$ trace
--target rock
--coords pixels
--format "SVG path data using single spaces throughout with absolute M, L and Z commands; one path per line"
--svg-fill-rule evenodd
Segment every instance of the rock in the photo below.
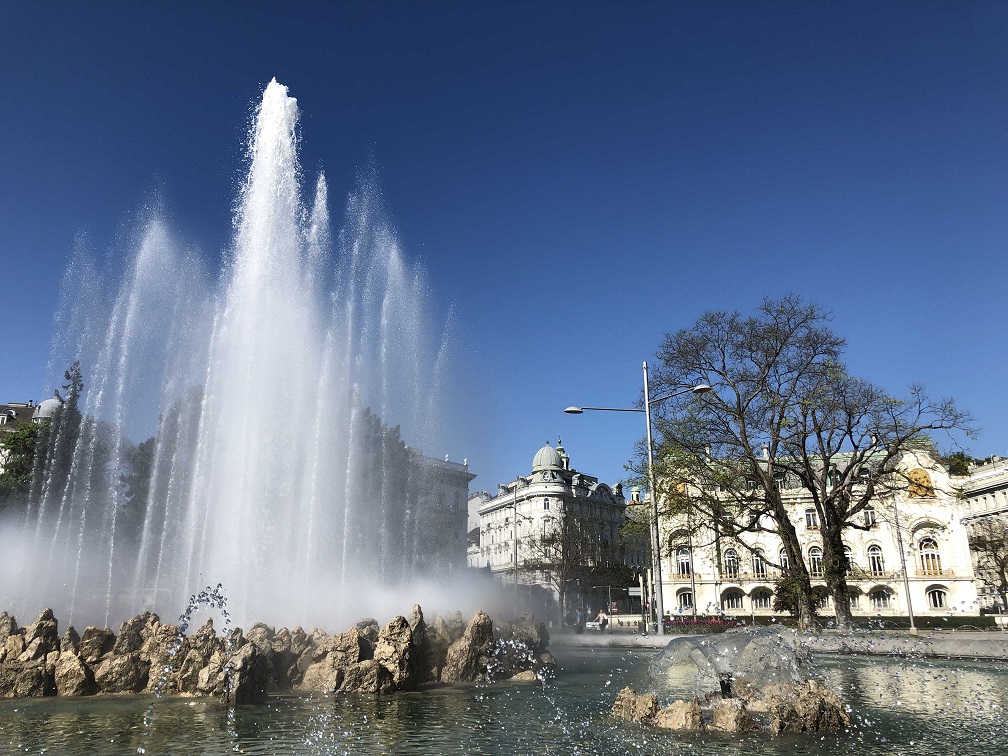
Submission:
M 270 664 L 267 656 L 263 653 L 252 643 L 248 643 L 231 657 L 231 684 L 232 700 L 235 705 L 244 705 L 248 704 L 261 705 L 267 702 L 267 690 Z
M 146 689 L 151 692 L 156 692 L 163 679 L 164 687 L 161 692 L 166 692 L 171 675 L 172 670 L 178 667 L 188 651 L 188 643 L 184 638 L 180 638 L 178 627 L 174 625 L 158 624 L 152 628 L 152 632 L 148 635 L 140 649 L 142 655 L 150 661 L 150 673 Z
M 479 611 L 473 618 L 460 639 L 448 647 L 444 668 L 441 672 L 441 682 L 472 682 L 486 675 L 487 656 L 493 641 L 493 624 L 491 619 L 484 611 Z
M 307 668 L 298 687 L 303 690 L 319 691 L 325 693 L 334 692 L 340 688 L 344 679 L 344 669 L 333 664 L 332 657 L 328 656 L 321 661 L 314 663 Z
M 814 679 L 806 683 L 768 691 L 764 698 L 771 716 L 771 729 L 774 733 L 787 732 L 838 732 L 850 726 L 851 719 L 836 693 L 818 684 Z
M 413 638 L 410 625 L 404 617 L 398 616 L 381 630 L 374 648 L 374 659 L 391 673 L 396 690 L 414 690 L 417 683 L 417 669 L 413 649 Z
M 618 694 L 611 713 L 618 718 L 639 723 L 651 723 L 658 711 L 657 698 L 652 694 L 637 695 L 633 688 L 625 687 Z
M 658 711 L 654 718 L 654 724 L 659 728 L 683 731 L 697 731 L 703 729 L 701 710 L 698 700 L 694 699 L 690 701 L 675 701 L 669 706 Z
M 542 668 L 546 670 L 551 674 L 555 674 L 558 665 L 556 660 L 550 652 L 542 652 L 538 658 L 538 663 Z
M 198 685 L 200 672 L 206 664 L 207 660 L 196 650 L 190 648 L 185 652 L 177 672 L 169 678 L 168 688 L 183 694 L 196 694 Z
M 56 664 L 54 671 L 54 681 L 59 696 L 86 696 L 95 694 L 97 690 L 94 674 L 88 666 L 84 664 L 78 655 L 70 650 L 62 652 Z
M 39 697 L 56 695 L 56 687 L 51 670 L 46 669 L 44 662 L 34 662 L 24 663 L 8 660 L 0 664 L 0 696 L 12 698 L 27 697 Z
M 707 729 L 730 733 L 740 733 L 757 732 L 759 728 L 743 702 L 736 698 L 714 700 L 711 722 Z
M 537 681 L 538 678 L 534 670 L 530 669 L 516 673 L 509 679 L 513 681 Z
M 296 658 L 300 657 L 301 655 L 308 646 L 308 636 L 302 628 L 298 625 L 291 633 L 290 653 Z
M 43 655 L 50 651 L 59 649 L 58 623 L 53 614 L 52 610 L 47 608 L 42 611 L 36 621 L 27 627 L 24 634 L 26 646 L 31 646 L 35 640 L 40 640 L 44 650 Z
M 212 619 L 207 619 L 203 626 L 190 638 L 190 647 L 198 651 L 204 660 L 209 661 L 214 654 L 224 652 L 224 647 L 215 630 Z
M 35 637 L 27 646 L 25 650 L 17 657 L 17 661 L 24 663 L 34 661 L 40 659 L 44 659 L 50 651 L 49 647 L 43 638 Z
M 224 667 L 226 660 L 223 651 L 218 650 L 212 654 L 206 666 L 200 670 L 197 679 L 196 692 L 202 695 L 222 696 L 225 692 Z
M 372 646 L 377 642 L 380 626 L 375 618 L 366 618 L 357 622 L 355 626 L 359 633 L 369 641 Z
M 532 614 L 526 613 L 519 617 L 516 623 L 510 626 L 510 636 L 528 645 L 536 655 L 544 653 L 549 641 L 549 634 L 544 622 L 538 622 Z
M 80 636 L 71 624 L 61 638 L 59 648 L 60 652 L 71 652 L 75 654 L 79 654 Z
M 151 612 L 146 611 L 121 624 L 119 632 L 112 649 L 112 653 L 117 656 L 125 655 L 131 652 L 140 650 L 148 636 L 153 633 L 154 626 L 160 624 L 159 616 Z
M 276 632 L 271 642 L 272 651 L 276 654 L 282 654 L 289 653 L 291 649 L 291 632 L 286 628 L 282 628 Z
M 24 652 L 26 647 L 24 634 L 21 632 L 17 632 L 8 636 L 5 643 L 5 655 L 7 660 L 14 661 Z
M 96 665 L 103 656 L 111 651 L 115 643 L 115 634 L 108 628 L 101 628 L 90 626 L 85 629 L 80 639 L 78 652 L 83 662 L 91 666 Z
M 253 644 L 262 652 L 266 654 L 273 652 L 272 641 L 275 635 L 273 629 L 262 623 L 255 623 L 246 635 L 248 642 Z
M 394 691 L 394 686 L 390 672 L 383 666 L 373 659 L 369 659 L 350 666 L 345 670 L 343 681 L 339 689 L 342 693 L 350 692 L 369 693 L 375 694 L 380 693 L 389 693 Z
M 14 617 L 10 615 L 6 612 L 0 613 L 0 648 L 5 648 L 7 637 L 18 632 L 18 626 Z
M 428 670 L 430 666 L 428 658 L 427 630 L 422 609 L 419 604 L 414 604 L 411 614 L 408 620 L 412 634 L 413 658 L 417 670 Z M 426 678 L 428 675 L 420 675 Z
M 150 662 L 143 658 L 140 651 L 136 650 L 120 656 L 112 656 L 107 658 L 99 665 L 94 674 L 95 681 L 101 693 L 133 693 L 142 691 L 147 686 L 150 668 Z
M 325 648 L 325 655 L 333 656 L 335 665 L 344 668 L 367 659 L 373 658 L 373 648 L 364 635 L 355 627 L 346 632 L 328 637 L 319 648 L 316 648 L 316 661 L 324 658 L 318 654 L 320 648 Z

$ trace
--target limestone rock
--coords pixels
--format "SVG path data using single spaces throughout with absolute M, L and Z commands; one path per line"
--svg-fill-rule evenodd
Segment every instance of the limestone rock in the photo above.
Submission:
M 683 731 L 697 731 L 703 729 L 701 710 L 698 700 L 694 699 L 689 701 L 675 701 L 669 706 L 658 711 L 654 719 L 654 724 L 659 728 Z
M 390 672 L 375 660 L 369 659 L 350 666 L 345 670 L 343 681 L 339 689 L 342 693 L 350 692 L 369 693 L 389 693 L 394 691 L 394 686 Z
M 298 625 L 291 633 L 290 653 L 296 658 L 300 656 L 308 646 L 308 636 L 302 628 Z
M 355 627 L 359 633 L 369 641 L 372 646 L 377 642 L 380 626 L 375 618 L 366 618 L 357 622 Z
M 740 733 L 757 732 L 759 728 L 743 702 L 736 698 L 715 700 L 712 711 L 712 718 L 708 729 L 716 731 L 732 733 Z
M 537 621 L 531 613 L 526 613 L 521 615 L 515 623 L 510 626 L 510 636 L 528 645 L 536 655 L 542 654 L 547 648 L 550 638 L 545 622 Z
M 42 637 L 35 637 L 27 646 L 25 650 L 17 657 L 17 661 L 24 663 L 44 659 L 50 650 L 48 645 Z
M 17 698 L 22 697 L 39 697 L 56 695 L 56 685 L 51 671 L 46 669 L 44 662 L 34 662 L 24 663 L 8 660 L 0 664 L 0 696 Z
M 111 629 L 89 626 L 85 630 L 80 640 L 78 653 L 84 663 L 93 666 L 106 654 L 111 651 L 115 643 L 115 636 Z
M 486 674 L 487 655 L 494 640 L 492 619 L 484 612 L 480 610 L 473 618 L 460 639 L 448 648 L 444 667 L 441 672 L 441 681 L 446 682 L 473 682 Z
M 52 610 L 47 608 L 42 611 L 36 621 L 27 627 L 24 634 L 26 646 L 31 646 L 34 641 L 39 640 L 44 650 L 43 655 L 50 651 L 59 649 L 58 623 L 53 614 Z
M 177 669 L 188 651 L 188 644 L 185 638 L 180 638 L 178 627 L 174 625 L 158 624 L 152 628 L 152 632 L 147 636 L 140 649 L 142 655 L 150 661 L 150 672 L 146 690 L 152 692 L 156 691 L 163 678 L 165 683 L 162 692 L 168 692 L 172 669 Z
M 413 650 L 413 638 L 410 625 L 404 617 L 398 616 L 381 630 L 374 648 L 374 659 L 391 673 L 393 683 L 397 690 L 414 690 L 417 682 L 417 672 Z
M 18 632 L 18 626 L 14 617 L 10 615 L 6 612 L 0 613 L 0 648 L 5 648 L 7 637 Z
M 71 624 L 61 638 L 59 648 L 60 652 L 71 652 L 75 654 L 79 654 L 80 636 Z
M 101 693 L 133 693 L 142 691 L 147 685 L 150 668 L 150 662 L 143 658 L 139 650 L 119 656 L 111 656 L 102 661 L 95 671 L 95 681 Z
M 534 670 L 530 669 L 518 672 L 509 679 L 515 681 L 536 681 L 538 678 Z
M 658 711 L 657 698 L 652 694 L 642 694 L 638 696 L 632 687 L 625 687 L 618 694 L 613 706 L 612 713 L 615 717 L 639 723 L 651 723 Z
M 327 656 L 322 661 L 314 663 L 307 668 L 299 685 L 300 689 L 330 693 L 339 689 L 344 679 L 344 668 L 334 665 L 332 656 Z
M 159 616 L 151 612 L 146 611 L 121 624 L 118 636 L 112 648 L 112 653 L 119 656 L 140 650 L 146 639 L 153 632 L 154 626 L 160 624 Z
M 54 681 L 59 696 L 83 696 L 92 695 L 97 692 L 97 687 L 92 669 L 85 665 L 78 655 L 69 650 L 62 653 L 56 663 L 54 673 Z
M 223 644 L 217 635 L 212 619 L 207 619 L 204 625 L 194 634 L 190 638 L 190 647 L 197 650 L 204 659 L 209 661 L 214 654 L 220 652 L 224 651 Z
M 16 661 L 19 656 L 25 651 L 26 646 L 23 632 L 17 632 L 8 636 L 5 643 L 5 656 L 8 661 Z
M 273 650 L 272 643 L 275 634 L 273 628 L 261 623 L 256 623 L 251 627 L 246 635 L 248 642 L 254 644 L 262 653 L 272 653 Z
M 196 650 L 191 648 L 184 652 L 178 671 L 169 678 L 168 690 L 172 689 L 183 694 L 196 694 L 198 685 L 200 672 L 208 661 Z
M 776 733 L 785 732 L 838 732 L 850 726 L 851 718 L 836 693 L 822 686 L 813 679 L 807 683 L 780 690 L 769 691 L 765 697 L 771 716 L 771 730 Z
M 264 704 L 267 699 L 267 688 L 269 680 L 269 661 L 266 655 L 262 652 L 253 643 L 247 643 L 231 657 L 231 688 L 234 704 L 239 705 L 251 704 L 258 705 Z

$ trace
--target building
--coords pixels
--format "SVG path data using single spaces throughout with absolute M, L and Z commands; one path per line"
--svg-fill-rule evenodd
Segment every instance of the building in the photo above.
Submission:
M 443 460 L 426 456 L 418 450 L 410 449 L 412 465 L 421 472 L 421 483 L 416 489 L 419 519 L 417 534 L 418 541 L 424 547 L 417 549 L 416 568 L 425 574 L 436 575 L 463 569 L 467 563 L 466 547 L 467 541 L 467 520 L 465 504 L 469 498 L 468 485 L 476 476 L 468 471 L 468 460 L 461 463 L 450 461 L 447 454 Z
M 0 440 L 7 433 L 11 432 L 21 425 L 31 422 L 39 423 L 42 417 L 39 413 L 43 405 L 47 405 L 47 401 L 37 406 L 34 401 L 30 400 L 26 402 L 11 402 L 0 406 Z M 6 459 L 6 449 L 0 444 L 0 473 L 2 473 Z
M 599 546 L 597 553 L 618 553 L 621 564 L 642 571 L 645 567 L 647 558 L 643 548 L 627 548 L 621 537 L 627 506 L 621 484 L 610 486 L 592 476 L 575 470 L 560 441 L 555 449 L 547 444 L 536 452 L 532 461 L 531 472 L 517 477 L 515 481 L 499 485 L 495 496 L 482 492 L 470 497 L 470 509 L 478 515 L 478 525 L 470 534 L 467 556 L 470 568 L 488 569 L 503 583 L 524 587 L 535 606 L 545 599 L 556 600 L 560 595 L 553 580 L 525 567 L 541 558 L 535 551 L 547 536 L 557 533 L 565 516 L 574 515 Z M 625 596 L 627 586 L 612 586 Z M 581 586 L 581 595 L 589 591 L 592 586 Z M 572 596 L 568 603 L 579 601 L 579 597 Z
M 1002 533 L 1008 524 L 1008 459 L 993 456 L 981 464 L 971 465 L 968 476 L 958 479 L 959 493 L 964 510 L 962 521 L 970 536 L 990 523 L 999 525 Z M 1004 602 L 1008 597 L 999 597 L 994 576 L 987 573 L 977 562 L 977 553 L 972 554 L 974 567 L 980 580 L 978 591 L 981 609 L 993 611 L 999 606 L 1005 611 Z M 1003 556 L 1008 557 L 1008 544 L 1004 545 Z
M 850 568 L 847 576 L 850 606 L 855 617 L 907 616 L 911 608 L 915 615 L 977 614 L 979 609 L 976 581 L 969 549 L 963 507 L 953 478 L 926 453 L 907 453 L 901 464 L 905 485 L 887 493 L 862 513 L 864 529 L 847 529 L 844 546 Z M 699 614 L 725 613 L 755 616 L 773 616 L 775 582 L 787 564 L 780 539 L 771 531 L 748 533 L 736 540 L 714 534 L 712 527 L 689 537 L 679 523 L 664 520 L 661 524 L 663 549 L 662 560 L 664 607 L 674 614 Z M 789 508 L 812 579 L 819 612 L 826 615 L 835 611 L 823 578 L 823 552 L 817 513 L 809 493 L 785 478 L 778 482 Z

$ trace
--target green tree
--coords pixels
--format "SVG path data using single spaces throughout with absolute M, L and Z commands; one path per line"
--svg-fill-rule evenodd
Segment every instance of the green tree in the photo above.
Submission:
M 26 500 L 30 489 L 39 435 L 43 430 L 43 426 L 33 423 L 23 423 L 12 431 L 0 435 L 0 457 L 3 461 L 3 471 L 0 475 L 0 509 L 6 509 Z
M 655 423 L 659 436 L 660 475 L 685 493 L 688 510 L 712 525 L 715 533 L 733 538 L 758 531 L 774 533 L 783 543 L 800 628 L 812 629 L 815 617 L 811 576 L 791 514 L 787 489 L 799 489 L 810 499 L 822 539 L 824 577 L 836 607 L 838 626 L 849 627 L 851 621 L 842 535 L 848 528 L 865 528 L 862 512 L 877 497 L 907 484 L 897 471 L 901 459 L 931 433 L 958 431 L 972 435 L 971 418 L 950 399 L 933 399 L 919 386 L 912 386 L 907 396 L 895 398 L 868 381 L 851 375 L 841 359 L 846 342 L 829 328 L 830 314 L 792 294 L 778 300 L 767 299 L 754 315 L 720 311 L 705 313 L 692 327 L 664 337 L 653 376 L 652 395 L 671 394 L 704 382 L 713 388 L 706 395 L 675 398 L 659 406 Z

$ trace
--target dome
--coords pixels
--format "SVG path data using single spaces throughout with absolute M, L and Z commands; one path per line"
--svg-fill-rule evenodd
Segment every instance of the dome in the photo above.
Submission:
M 50 398 L 43 401 L 36 406 L 32 416 L 33 422 L 38 422 L 44 419 L 51 419 L 54 415 L 57 409 L 61 406 L 61 402 L 54 398 Z
M 550 446 L 548 443 L 538 451 L 534 457 L 532 471 L 535 472 L 548 469 L 559 470 L 563 470 L 563 462 L 558 452 Z

